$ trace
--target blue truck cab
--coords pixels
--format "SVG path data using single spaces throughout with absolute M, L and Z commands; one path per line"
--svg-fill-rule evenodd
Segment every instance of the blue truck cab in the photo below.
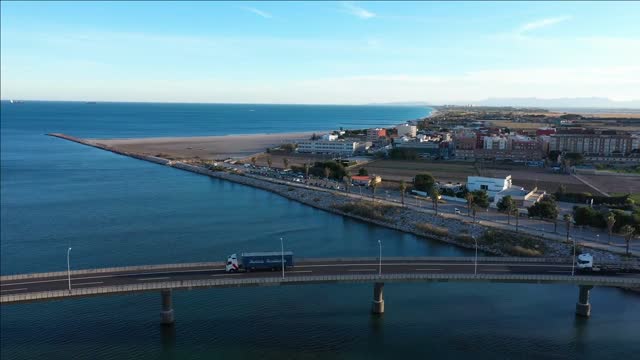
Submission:
M 235 254 L 229 255 L 225 268 L 226 272 L 235 272 L 259 270 L 281 270 L 284 264 L 285 270 L 294 266 L 293 252 L 289 251 L 283 252 L 259 252 L 241 253 L 239 257 Z

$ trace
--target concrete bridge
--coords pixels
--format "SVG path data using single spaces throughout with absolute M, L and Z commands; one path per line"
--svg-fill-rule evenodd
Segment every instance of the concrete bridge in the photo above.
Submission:
M 222 262 L 150 265 L 26 274 L 0 276 L 0 305 L 28 302 L 155 291 L 161 293 L 161 323 L 173 324 L 172 290 L 189 290 L 201 288 L 296 285 L 326 283 L 374 283 L 372 310 L 373 314 L 384 314 L 384 302 L 383 293 L 384 283 L 397 282 L 485 282 L 551 284 L 576 284 L 579 288 L 576 315 L 590 317 L 589 292 L 595 286 L 640 288 L 640 270 L 636 262 L 632 265 L 633 271 L 606 275 L 584 275 L 574 272 L 571 258 L 525 258 L 479 257 L 476 264 L 474 257 L 404 257 L 400 258 L 386 258 L 382 261 L 378 258 L 309 259 L 297 260 L 294 268 L 286 270 L 284 276 L 279 272 L 226 273 Z

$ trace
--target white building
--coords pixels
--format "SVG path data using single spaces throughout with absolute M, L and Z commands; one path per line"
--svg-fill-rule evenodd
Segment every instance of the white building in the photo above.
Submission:
M 338 139 L 338 135 L 330 134 L 325 134 L 321 136 L 322 140 L 331 141 L 337 140 Z
M 309 140 L 302 141 L 299 141 L 297 151 L 300 153 L 318 153 L 337 154 L 351 156 L 355 152 L 358 147 L 358 142 L 351 141 Z
M 467 188 L 469 191 L 484 190 L 487 192 L 489 198 L 493 199 L 497 193 L 508 189 L 512 187 L 512 182 L 511 175 L 506 176 L 508 177 L 502 178 L 493 178 L 473 176 L 469 176 L 467 182 Z
M 499 136 L 487 136 L 483 137 L 483 148 L 486 150 L 509 150 L 510 141 L 507 137 Z
M 399 137 L 405 136 L 413 138 L 416 137 L 417 131 L 417 126 L 408 124 L 403 124 L 396 126 L 396 128 Z

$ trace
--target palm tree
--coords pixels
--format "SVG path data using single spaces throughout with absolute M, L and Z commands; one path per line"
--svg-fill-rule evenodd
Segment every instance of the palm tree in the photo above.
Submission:
M 372 181 L 370 187 L 371 185 L 372 193 L 372 197 L 375 201 L 376 188 L 377 190 L 378 183 L 374 181 Z
M 285 171 L 287 168 L 288 170 L 289 164 L 289 160 L 287 158 L 283 158 L 283 163 Z
M 518 233 L 519 229 L 519 220 L 520 214 L 517 208 L 514 209 L 514 214 L 516 221 L 516 233 Z
M 606 217 L 606 221 L 608 232 L 608 242 L 612 241 L 611 240 L 611 237 L 614 225 L 616 221 L 615 215 L 613 212 L 609 212 L 608 216 Z
M 466 201 L 467 199 L 468 216 L 472 215 L 471 214 L 471 206 L 472 208 L 474 198 L 472 193 L 468 192 L 465 197 Z
M 430 194 L 433 204 L 435 210 L 435 214 L 437 217 L 438 213 L 438 202 L 440 194 L 437 187 L 434 185 L 430 190 Z
M 348 174 L 343 177 L 343 180 L 345 184 L 345 190 L 346 192 L 350 192 L 351 180 L 351 175 Z
M 567 241 L 569 241 L 570 233 L 570 228 L 573 221 L 571 214 L 564 214 L 563 219 L 565 221 L 566 227 L 566 237 Z
M 267 156 L 267 163 L 269 168 L 273 167 L 272 166 L 272 160 L 271 156 Z
M 331 175 L 331 169 L 329 167 L 325 167 L 324 170 L 324 174 L 326 179 L 328 180 L 330 175 Z
M 403 179 L 400 183 L 399 187 L 401 195 L 401 202 L 404 207 L 405 201 L 405 196 L 406 188 L 407 188 L 406 184 L 404 180 Z
M 621 233 L 624 235 L 626 243 L 626 254 L 629 255 L 630 253 L 630 242 L 633 236 L 637 231 L 637 229 L 630 225 L 626 225 L 621 228 Z
M 304 168 L 305 176 L 308 180 L 309 176 L 309 165 L 308 163 L 304 163 Z
M 255 168 L 257 160 L 256 157 L 251 157 L 251 162 Z

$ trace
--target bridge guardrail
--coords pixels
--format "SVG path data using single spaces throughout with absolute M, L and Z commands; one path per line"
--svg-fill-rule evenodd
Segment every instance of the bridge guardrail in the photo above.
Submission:
M 380 277 L 376 274 L 353 274 L 306 276 L 290 276 L 283 279 L 279 277 L 257 278 L 234 278 L 176 281 L 96 287 L 79 288 L 71 291 L 64 290 L 4 295 L 0 296 L 0 303 L 12 303 L 53 299 L 62 299 L 71 297 L 94 296 L 104 294 L 119 294 L 135 292 L 144 292 L 168 289 L 186 289 L 216 287 L 271 286 L 276 286 L 290 284 L 304 284 L 338 282 L 395 282 L 418 281 L 473 281 L 540 283 L 562 283 L 603 286 L 617 286 L 636 287 L 640 286 L 640 278 L 622 278 L 598 276 L 539 275 L 517 274 L 414 274 L 384 274 Z
M 71 276 L 133 271 L 160 270 L 172 270 L 188 268 L 207 267 L 220 267 L 224 266 L 225 262 L 198 262 L 194 263 L 157 264 L 147 265 L 135 265 L 133 266 L 71 270 Z M 571 263 L 572 259 L 564 257 L 560 258 L 511 257 L 478 257 L 478 262 L 511 262 L 534 263 Z M 473 262 L 476 257 L 383 257 L 383 261 L 468 261 Z M 56 271 L 58 272 L 37 273 L 6 275 L 0 276 L 0 281 L 18 280 L 23 279 L 54 277 L 67 276 L 67 271 Z M 335 258 L 298 258 L 296 262 L 317 262 L 378 261 L 378 257 L 364 257 L 360 258 L 339 257 Z M 620 264 L 640 268 L 640 259 L 632 259 L 628 261 L 618 262 L 598 262 L 603 265 Z
M 138 265 L 118 267 L 71 270 L 71 276 L 80 275 L 97 274 L 119 272 L 153 270 L 172 270 L 184 268 L 207 267 L 220 267 L 226 264 L 223 262 L 198 262 L 194 263 L 159 264 L 145 265 Z M 67 276 L 67 271 L 55 271 L 57 272 L 36 273 L 22 274 L 6 275 L 0 276 L 0 281 L 27 279 L 45 277 L 50 277 Z

